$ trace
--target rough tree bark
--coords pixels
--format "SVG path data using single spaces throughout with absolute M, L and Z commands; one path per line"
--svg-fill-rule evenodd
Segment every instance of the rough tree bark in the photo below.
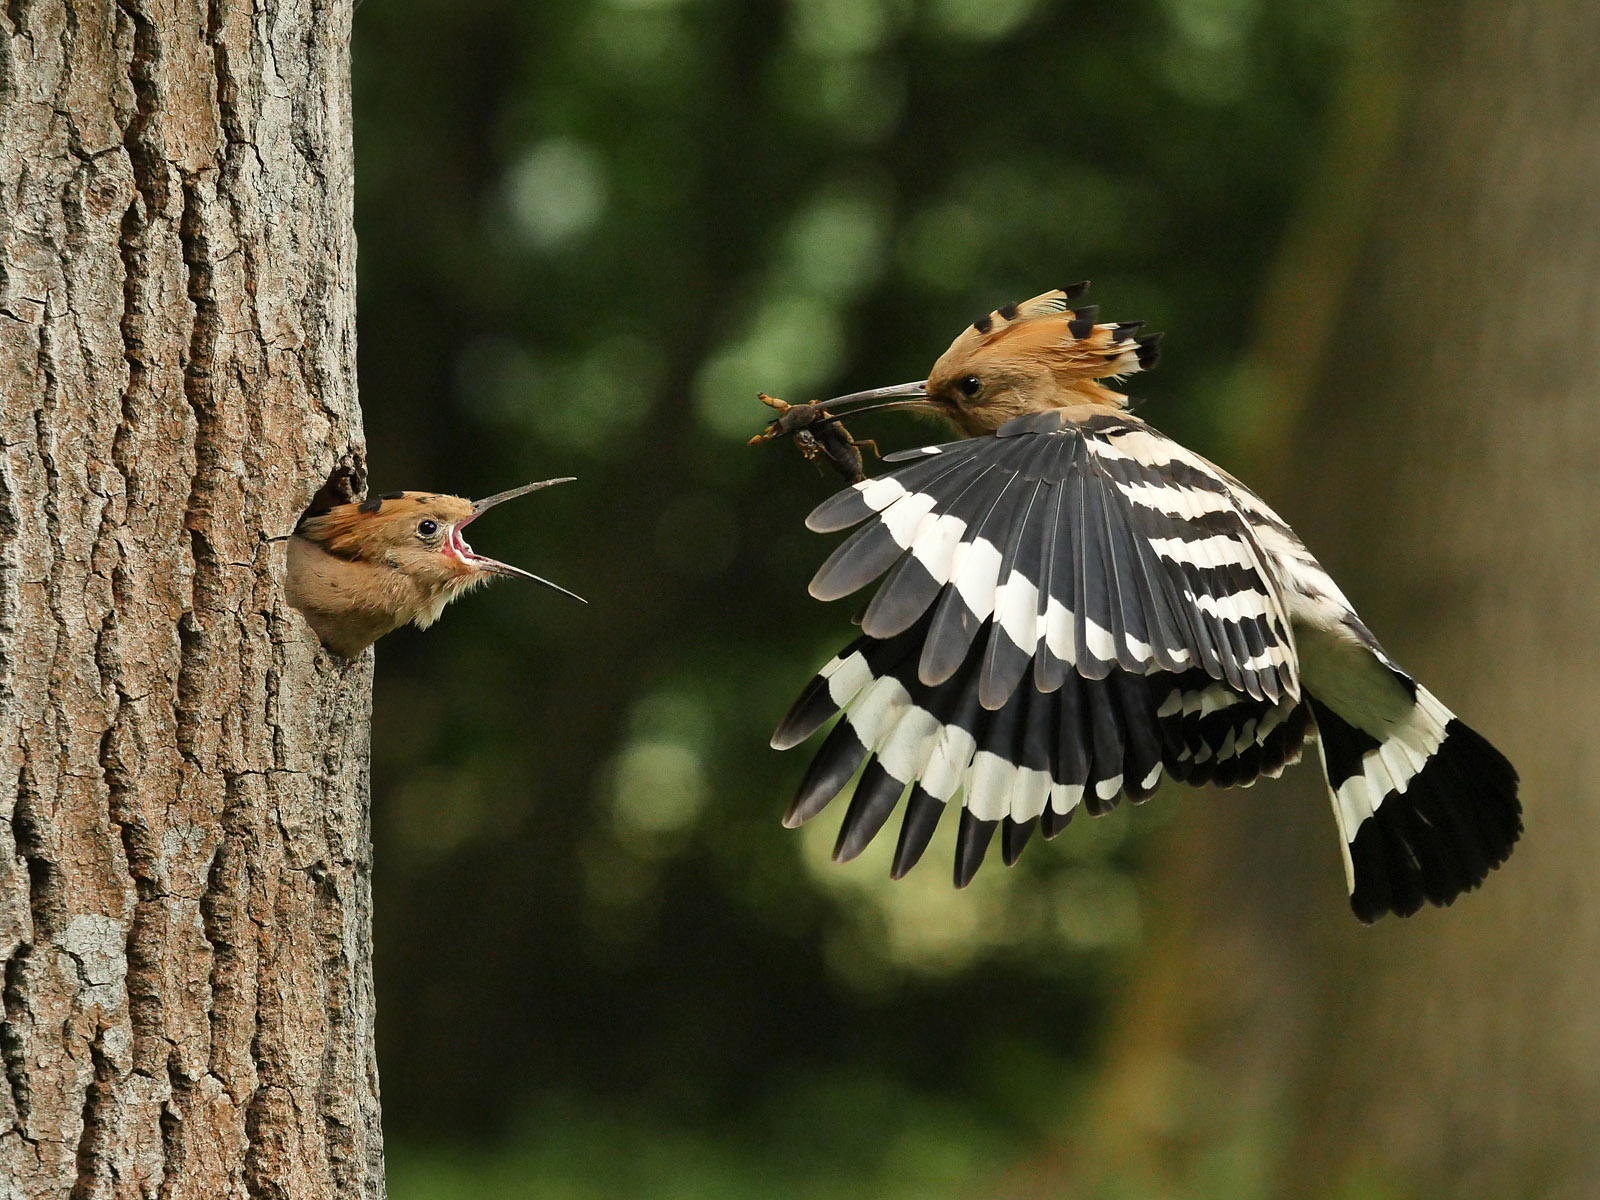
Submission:
M 11 1197 L 381 1196 L 382 1185 L 370 959 L 367 770 L 370 660 L 344 667 L 325 655 L 280 595 L 284 538 L 315 490 L 336 471 L 360 488 L 363 448 L 355 380 L 348 0 L 6 0 L 0 12 L 0 814 L 0 958 L 4 963 L 0 1106 L 0 1195 Z
M 1265 312 L 1260 371 L 1287 410 L 1282 473 L 1263 488 L 1329 566 L 1394 655 L 1507 753 L 1522 773 L 1527 833 L 1507 866 L 1451 909 L 1362 929 L 1339 909 L 1332 823 L 1310 769 L 1292 784 L 1192 803 L 1169 842 L 1152 949 L 1135 971 L 1080 1138 L 1013 1182 L 1078 1195 L 1115 1182 L 1149 1195 L 1587 1197 L 1600 1194 L 1600 908 L 1593 865 L 1600 857 L 1600 641 L 1593 629 L 1600 556 L 1600 126 L 1600 7 L 1585 0 L 1443 0 L 1406 9 L 1399 61 L 1369 57 L 1329 167 L 1334 192 L 1353 164 L 1368 203 L 1327 203 L 1324 191 Z

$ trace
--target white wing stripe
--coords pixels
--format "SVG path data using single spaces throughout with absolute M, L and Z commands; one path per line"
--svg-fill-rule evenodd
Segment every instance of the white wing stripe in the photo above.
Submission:
M 1048 772 L 1024 767 L 1019 769 L 1010 805 L 1010 815 L 1012 820 L 1020 823 L 1039 817 L 1048 803 L 1054 784 Z
M 879 519 L 896 543 L 904 549 L 909 548 L 914 544 L 926 518 L 933 510 L 937 502 L 933 495 L 926 493 L 912 493 L 901 498 L 881 513 Z
M 1171 517 L 1190 519 L 1211 513 L 1228 511 L 1234 506 L 1226 494 L 1206 490 L 1147 483 L 1129 483 L 1118 482 L 1117 487 L 1124 497 L 1133 503 Z
M 1002 561 L 1002 553 L 984 538 L 978 537 L 957 546 L 954 556 L 951 581 L 966 606 L 980 621 L 988 618 L 994 610 L 999 569 Z
M 973 757 L 969 773 L 970 779 L 964 804 L 977 819 L 996 822 L 1007 814 L 1007 804 L 1014 773 L 1019 769 L 1004 758 L 986 750 L 980 750 Z
M 1015 646 L 1026 652 L 1032 652 L 1040 636 L 1038 606 L 1039 597 L 1036 585 L 1021 572 L 1013 570 L 998 591 L 995 601 L 996 621 Z
M 946 513 L 923 525 L 919 531 L 912 549 L 913 556 L 936 582 L 944 585 L 951 578 L 954 554 L 966 532 L 966 522 Z
M 864 656 L 858 651 L 842 659 L 836 657 L 818 673 L 826 678 L 830 698 L 837 708 L 846 708 L 860 691 L 872 681 L 873 673 Z
M 881 512 L 902 498 L 910 494 L 900 483 L 891 476 L 882 476 L 853 485 L 860 493 L 861 500 L 869 508 L 876 512 Z
M 954 725 L 944 725 L 940 733 L 922 780 L 922 787 L 933 797 L 943 802 L 949 802 L 960 788 L 963 778 L 976 750 L 976 740 L 971 734 Z
M 1053 784 L 1050 791 L 1050 806 L 1053 812 L 1064 815 L 1072 811 L 1081 801 L 1085 789 L 1082 785 L 1060 784 Z

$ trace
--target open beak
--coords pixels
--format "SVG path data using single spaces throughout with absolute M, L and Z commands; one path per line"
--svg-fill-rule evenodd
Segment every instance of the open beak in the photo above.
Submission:
M 513 566 L 476 553 L 466 542 L 461 531 L 468 525 L 489 510 L 505 502 L 556 484 L 574 481 L 574 477 L 563 477 L 528 484 L 475 502 L 472 513 L 454 526 L 449 533 L 449 548 L 464 561 L 483 571 L 495 574 L 525 578 L 584 603 L 583 598 L 553 582 Z

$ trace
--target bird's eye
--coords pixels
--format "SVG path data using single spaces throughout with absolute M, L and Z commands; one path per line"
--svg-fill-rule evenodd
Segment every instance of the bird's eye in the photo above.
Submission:
M 959 380 L 957 386 L 962 393 L 969 398 L 977 396 L 982 386 L 981 380 L 976 375 L 969 375 Z
M 438 532 L 438 524 L 434 521 L 430 519 L 425 519 L 418 523 L 417 533 L 424 538 L 431 538 Z

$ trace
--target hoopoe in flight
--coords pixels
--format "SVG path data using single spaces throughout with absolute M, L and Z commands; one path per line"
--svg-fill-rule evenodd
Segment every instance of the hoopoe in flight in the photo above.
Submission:
M 1152 795 L 1163 773 L 1189 784 L 1248 785 L 1298 759 L 1306 736 L 1315 737 L 1332 798 L 1352 907 L 1362 922 L 1450 902 L 1506 860 L 1522 829 L 1515 772 L 1508 760 L 1390 660 L 1336 585 L 1283 520 L 1238 480 L 1127 412 L 1128 398 L 1099 382 L 1153 367 L 1157 341 L 1138 324 L 1100 324 L 1096 307 L 1074 307 L 1086 283 L 1002 307 L 961 332 L 923 381 L 846 396 L 817 406 L 836 416 L 914 404 L 948 417 L 966 439 L 888 455 L 896 469 L 836 494 L 809 514 L 808 527 L 822 534 L 860 526 L 825 562 L 809 586 L 816 599 L 840 599 L 883 577 L 861 621 L 862 634 L 813 678 L 771 739 L 776 749 L 794 747 L 844 711 L 814 758 L 784 819 L 792 828 L 820 813 L 866 762 L 836 841 L 837 862 L 859 855 L 910 789 L 891 870 L 896 879 L 916 864 L 947 804 L 961 804 L 954 883 L 970 883 L 997 829 L 1008 866 L 1037 828 L 1054 837 L 1081 806 L 1093 814 Z
M 522 577 L 583 602 L 582 598 L 546 579 L 472 551 L 461 531 L 495 505 L 556 484 L 572 481 L 569 477 L 536 482 L 474 502 L 455 496 L 424 492 L 394 492 L 303 514 L 288 544 L 286 590 L 289 603 L 301 612 L 328 650 L 352 659 L 379 638 L 408 622 L 425 629 L 437 620 L 447 604 L 495 576 Z

